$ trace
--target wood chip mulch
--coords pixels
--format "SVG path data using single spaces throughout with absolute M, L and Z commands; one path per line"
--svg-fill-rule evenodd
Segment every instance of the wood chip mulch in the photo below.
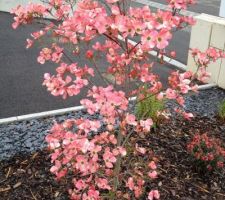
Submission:
M 194 162 L 188 154 L 185 147 L 195 133 L 207 133 L 212 136 L 219 138 L 225 143 L 225 123 L 216 118 L 211 119 L 205 118 L 196 118 L 192 121 L 187 121 L 176 119 L 169 121 L 158 127 L 154 133 L 149 134 L 147 142 L 143 141 L 143 146 L 148 143 L 159 159 L 158 166 L 159 177 L 152 183 L 151 187 L 159 189 L 161 196 L 160 200 L 225 200 L 225 169 L 219 172 L 216 172 L 212 174 L 208 173 L 203 174 L 196 171 Z M 58 183 L 49 171 L 51 165 L 48 152 L 45 150 L 31 154 L 24 155 L 18 154 L 9 160 L 0 162 L 0 200 L 64 200 L 69 199 L 67 191 L 70 186 L 71 185 L 64 180 Z

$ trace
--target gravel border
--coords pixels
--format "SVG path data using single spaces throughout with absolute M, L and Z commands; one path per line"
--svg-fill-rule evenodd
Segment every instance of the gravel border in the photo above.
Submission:
M 0 145 L 0 160 L 7 159 L 20 152 L 34 152 L 47 146 L 44 139 L 52 125 L 56 121 L 61 122 L 69 118 L 79 118 L 81 117 L 91 119 L 96 119 L 100 116 L 96 115 L 90 116 L 84 111 L 76 111 L 63 115 L 38 119 L 35 119 L 7 124 L 0 125 L 0 138 L 1 136 Z M 201 91 L 197 94 L 191 94 L 185 97 L 186 101 L 185 107 L 186 111 L 191 112 L 194 114 L 199 116 L 212 118 L 217 114 L 218 110 L 218 106 L 225 98 L 225 90 L 217 88 L 210 89 Z M 174 102 L 167 102 L 167 108 L 174 108 Z

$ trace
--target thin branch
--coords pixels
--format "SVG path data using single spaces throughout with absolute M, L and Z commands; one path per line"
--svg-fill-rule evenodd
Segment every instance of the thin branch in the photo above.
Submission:
M 95 58 L 91 59 L 91 61 L 92 61 L 97 72 L 102 79 L 105 83 L 107 85 L 111 84 L 110 83 L 107 79 L 104 78 L 102 74 L 98 68 L 98 67 L 94 59 Z
M 125 51 L 126 51 L 126 50 L 120 42 L 119 42 L 115 39 L 105 33 L 102 34 L 107 37 L 109 39 L 113 41 L 117 44 Z
M 130 54 L 140 43 L 141 45 L 141 41 L 140 41 L 133 47 L 132 47 L 128 53 Z
M 66 51 L 62 51 L 63 54 L 71 63 L 75 63 L 74 62 L 65 52 Z

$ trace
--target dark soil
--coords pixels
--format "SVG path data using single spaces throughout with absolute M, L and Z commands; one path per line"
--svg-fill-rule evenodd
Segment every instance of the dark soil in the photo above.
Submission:
M 55 180 L 53 175 L 49 171 L 51 164 L 49 156 L 49 152 L 47 150 L 43 150 L 33 154 L 21 155 L 16 155 L 11 159 L 7 161 L 2 161 L 0 164 L 0 200 L 27 200 L 31 199 L 36 200 L 52 200 L 50 199 L 58 200 L 62 200 L 69 199 L 67 193 L 67 182 L 64 181 L 58 182 Z
M 147 145 L 151 147 L 158 159 L 158 169 L 159 177 L 148 187 L 160 190 L 161 199 L 172 200 L 199 200 L 203 199 L 210 200 L 225 200 L 225 170 L 218 172 L 202 174 L 196 170 L 194 162 L 187 152 L 186 149 L 187 142 L 189 142 L 194 134 L 198 132 L 203 133 L 207 133 L 212 136 L 219 138 L 225 143 L 225 123 L 216 118 L 211 119 L 207 118 L 198 117 L 191 121 L 187 121 L 176 119 L 169 121 L 157 128 L 154 133 L 150 133 L 147 140 L 141 140 L 143 146 Z M 50 174 L 49 170 L 51 165 L 48 152 L 45 150 L 32 154 L 22 155 L 20 154 L 6 161 L 1 161 L 0 166 L 0 200 L 27 200 L 31 199 L 36 200 L 60 200 L 69 199 L 67 192 L 69 185 L 65 180 L 58 182 L 54 180 L 54 176 Z
M 191 139 L 195 133 L 208 133 L 208 135 L 218 138 L 225 144 L 225 123 L 217 118 L 210 119 L 206 118 L 196 118 L 192 121 L 176 120 L 169 121 L 168 124 L 161 125 L 155 134 L 151 134 L 149 138 L 150 144 L 157 155 L 159 159 L 159 179 L 157 179 L 159 189 L 161 193 L 161 199 L 176 200 L 203 200 L 201 199 L 210 200 L 214 199 L 217 200 L 225 200 L 225 169 L 219 172 L 209 173 L 200 173 L 197 169 L 194 161 L 187 152 L 186 149 L 187 144 Z

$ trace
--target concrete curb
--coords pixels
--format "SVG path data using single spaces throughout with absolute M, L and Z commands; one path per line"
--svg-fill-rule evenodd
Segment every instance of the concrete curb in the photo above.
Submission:
M 135 0 L 133 1 L 141 4 L 146 5 L 147 5 L 151 7 L 163 10 L 167 10 L 171 11 L 171 10 L 167 5 L 155 2 L 148 0 Z M 180 13 L 185 16 L 196 16 L 200 14 L 200 13 L 190 11 L 186 10 L 181 10 L 181 12 Z
M 75 107 L 70 107 L 68 108 L 55 110 L 42 112 L 38 113 L 36 113 L 24 115 L 12 117 L 0 119 L 0 125 L 3 124 L 9 124 L 9 123 L 22 121 L 35 119 L 39 119 L 41 118 L 53 116 L 65 114 L 70 112 L 74 112 L 84 110 L 86 109 L 82 106 L 77 106 Z M 198 90 L 204 90 L 212 88 L 218 86 L 215 84 L 207 84 L 198 87 Z M 132 101 L 135 101 L 136 99 L 136 97 L 133 97 L 128 100 Z
M 61 115 L 66 113 L 80 111 L 86 109 L 82 106 L 75 106 L 77 107 L 72 107 L 61 109 L 54 110 L 41 112 L 39 113 L 35 113 L 24 115 L 12 117 L 0 119 L 0 124 L 3 124 L 15 122 L 27 120 L 36 119 L 47 117 L 58 115 Z

